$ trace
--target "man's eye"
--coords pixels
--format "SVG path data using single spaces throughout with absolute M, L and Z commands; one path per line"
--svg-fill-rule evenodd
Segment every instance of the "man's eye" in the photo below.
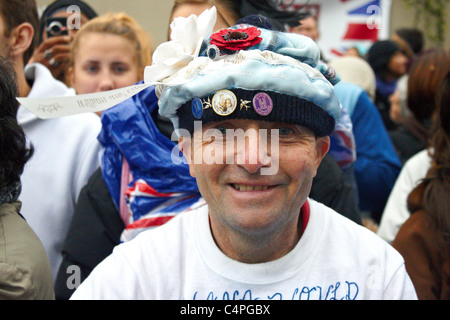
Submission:
M 285 136 L 289 135 L 294 131 L 291 128 L 287 127 L 280 127 L 279 129 L 278 127 L 279 133 L 280 136 Z
M 216 127 L 215 130 L 219 133 L 224 136 L 226 135 L 226 130 L 228 130 L 224 127 Z
M 226 140 L 226 128 L 222 126 L 217 126 L 219 127 L 214 127 L 209 129 L 204 132 L 203 137 L 203 141 L 206 142 L 222 142 Z

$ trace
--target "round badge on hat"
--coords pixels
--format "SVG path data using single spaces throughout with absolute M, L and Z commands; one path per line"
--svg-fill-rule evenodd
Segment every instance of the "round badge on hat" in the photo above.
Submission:
M 215 45 L 210 45 L 208 48 L 206 53 L 208 57 L 212 60 L 217 60 L 220 56 L 220 49 Z
M 236 108 L 237 104 L 237 99 L 234 93 L 228 90 L 220 90 L 213 96 L 212 103 L 212 107 L 215 113 L 222 116 L 227 116 L 231 114 Z
M 253 99 L 253 107 L 254 109 L 259 115 L 266 116 L 271 113 L 271 112 L 273 108 L 273 103 L 271 97 L 267 94 L 263 92 L 260 92 L 255 95 Z
M 191 103 L 192 113 L 195 119 L 201 119 L 203 114 L 203 105 L 200 99 L 201 98 L 195 97 L 192 101 Z

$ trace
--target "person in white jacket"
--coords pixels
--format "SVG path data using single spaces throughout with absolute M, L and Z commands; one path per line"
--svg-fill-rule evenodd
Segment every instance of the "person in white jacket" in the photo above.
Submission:
M 403 167 L 398 177 L 390 194 L 385 208 L 384 209 L 379 227 L 377 233 L 379 236 L 389 243 L 393 242 L 400 228 L 403 224 L 411 215 L 407 206 L 407 199 L 409 194 L 421 181 L 425 177 L 427 172 L 431 165 L 431 160 L 428 149 L 419 152 L 408 160 Z
M 34 146 L 35 153 L 25 167 L 22 177 L 22 192 L 19 200 L 23 203 L 22 214 L 43 243 L 50 261 L 54 280 L 62 260 L 61 249 L 80 190 L 87 182 L 91 175 L 99 166 L 101 146 L 96 139 L 101 127 L 100 118 L 94 114 L 87 114 L 44 120 L 40 119 L 20 105 L 17 118 L 25 133 L 28 142 Z M 0 54 L 8 59 L 14 66 L 17 77 L 19 96 L 37 98 L 42 97 L 75 95 L 74 91 L 61 82 L 54 79 L 48 69 L 40 64 L 26 65 L 35 44 L 35 31 L 38 27 L 36 4 L 34 0 L 20 1 L 16 4 L 1 0 L 0 5 L 0 29 L 10 31 L 1 35 Z M 5 15 L 16 15 L 16 19 L 5 19 Z M 8 20 L 14 21 L 14 25 L 8 25 Z M 21 10 L 16 10 L 20 4 Z

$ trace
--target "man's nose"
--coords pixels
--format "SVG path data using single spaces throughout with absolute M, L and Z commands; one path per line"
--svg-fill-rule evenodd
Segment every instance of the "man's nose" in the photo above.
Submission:
M 270 165 L 267 152 L 268 147 L 267 144 L 267 138 L 261 135 L 261 131 L 256 129 L 250 128 L 245 133 L 244 146 L 237 146 L 237 156 L 236 163 L 241 166 L 250 173 L 256 173 L 263 167 Z

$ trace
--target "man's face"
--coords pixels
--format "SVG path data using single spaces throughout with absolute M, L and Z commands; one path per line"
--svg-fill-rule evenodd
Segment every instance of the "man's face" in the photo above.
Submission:
M 306 36 L 310 38 L 316 42 L 319 38 L 319 32 L 316 20 L 312 17 L 308 17 L 300 21 L 301 25 L 300 25 L 296 27 L 292 28 L 291 32 L 301 34 Z
M 312 181 L 321 160 L 329 148 L 329 137 L 316 138 L 311 131 L 297 125 L 249 120 L 228 120 L 204 125 L 202 132 L 216 130 L 215 139 L 204 137 L 196 132 L 190 144 L 192 153 L 188 154 L 191 175 L 196 178 L 199 189 L 209 207 L 212 230 L 220 230 L 224 232 L 231 230 L 245 234 L 270 234 L 274 232 L 282 232 L 288 228 L 296 228 L 300 209 L 309 194 Z M 223 145 L 223 163 L 209 163 L 194 161 L 195 154 L 208 152 L 207 150 L 220 150 Z M 244 130 L 247 136 L 244 142 L 226 141 L 225 134 L 221 140 L 219 134 L 224 133 L 226 129 Z M 262 170 L 273 164 L 277 162 L 278 172 L 268 175 L 261 174 Z M 273 150 L 271 138 L 272 129 L 277 130 L 279 137 L 277 150 Z M 233 142 L 234 146 L 229 148 L 224 146 Z M 267 132 L 267 139 L 262 138 L 264 132 Z
M 79 26 L 75 26 L 74 28 L 69 28 L 68 31 L 68 35 L 73 38 L 78 30 L 85 24 L 89 21 L 89 17 L 88 19 L 84 14 L 80 14 L 79 18 Z M 68 12 L 64 10 L 55 13 L 50 16 L 53 18 L 64 18 L 68 19 L 68 24 L 70 22 L 69 21 L 73 21 L 74 13 Z M 46 30 L 44 29 L 42 33 L 42 39 L 44 40 L 48 39 Z
M 408 60 L 407 58 L 402 52 L 398 51 L 391 58 L 388 63 L 388 69 L 394 76 L 399 77 L 405 74 L 407 70 L 406 69 L 407 64 Z

